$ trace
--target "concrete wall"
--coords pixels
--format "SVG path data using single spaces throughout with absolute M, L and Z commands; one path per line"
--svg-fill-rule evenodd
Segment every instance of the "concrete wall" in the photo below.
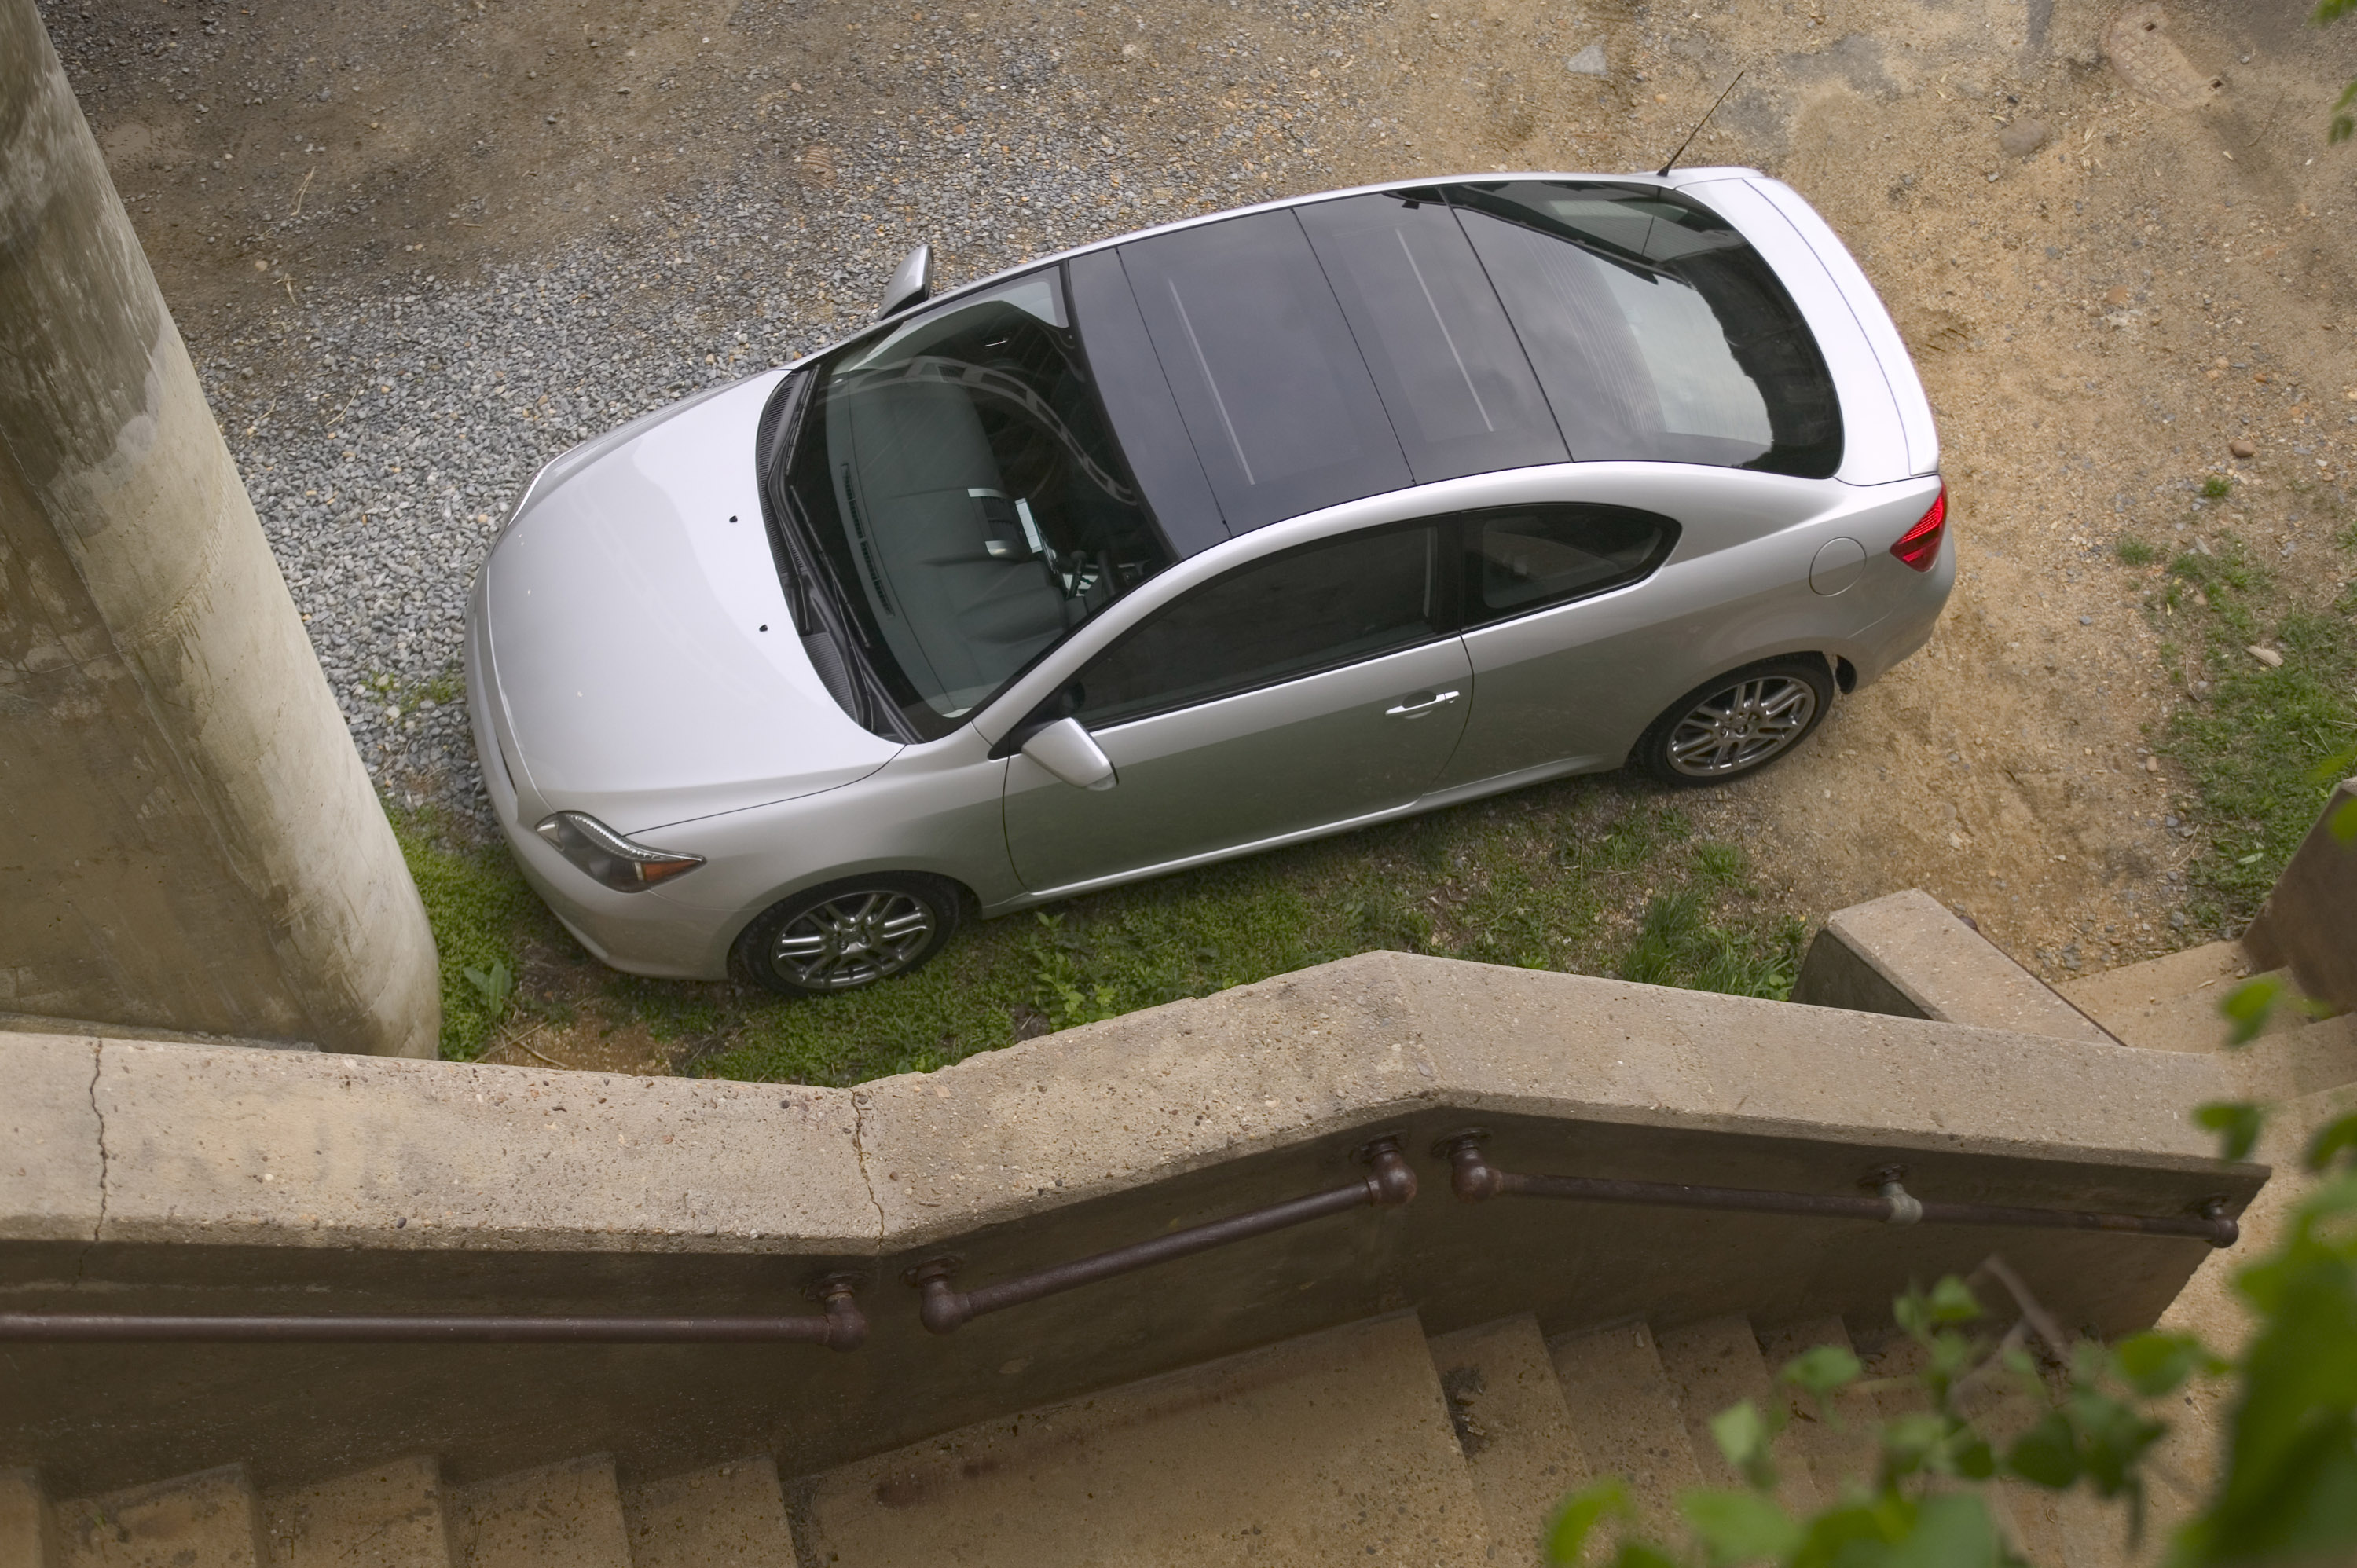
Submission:
M 2242 940 L 2257 970 L 2288 967 L 2303 992 L 2345 1009 L 2357 1009 L 2357 839 L 2345 839 L 2333 826 L 2357 809 L 2357 779 L 2341 781 Z
M 417 897 L 145 259 L 30 0 L 0 0 L 0 1011 L 238 1036 L 312 1040 L 335 1050 L 431 1056 L 439 1026 L 434 950 Z
M 1894 1159 L 1921 1197 L 2176 1214 L 2215 1194 L 2241 1207 L 2266 1172 L 2213 1161 L 2187 1109 L 2226 1091 L 2211 1058 L 1392 954 L 1372 954 L 982 1055 L 951 1069 L 839 1090 L 0 1035 L 0 1079 L 19 1090 L 0 1111 L 0 1299 L 19 1309 L 336 1312 L 800 1311 L 806 1281 L 846 1265 L 868 1276 L 869 1345 L 848 1356 L 805 1347 L 13 1347 L 0 1392 L 0 1466 L 39 1465 L 53 1487 L 79 1491 L 243 1459 L 270 1485 L 427 1451 L 457 1480 L 603 1447 L 649 1475 L 773 1445 L 789 1474 L 1290 1336 L 1413 1305 L 1435 1332 L 1532 1309 L 1550 1333 L 1643 1315 L 1667 1326 L 1739 1309 L 1768 1324 L 1835 1312 L 1880 1327 L 1894 1292 L 2003 1251 L 2067 1322 L 2113 1332 L 2151 1322 L 2207 1252 L 2200 1243 L 2093 1233 L 1961 1230 L 1514 1200 L 1458 1205 L 1431 1144 L 1478 1122 L 1505 1167 L 1843 1194 Z M 946 1339 L 922 1333 L 902 1270 L 953 1250 L 975 1283 L 1353 1179 L 1351 1149 L 1385 1130 L 1405 1135 L 1426 1188 L 1405 1210 L 1357 1211 L 980 1319 Z
M 1835 912 L 1813 941 L 1792 991 L 1792 1001 L 1807 1004 L 2002 1028 L 2094 1043 L 2117 1043 L 2109 1033 L 1956 915 L 1921 889 L 1909 889 Z

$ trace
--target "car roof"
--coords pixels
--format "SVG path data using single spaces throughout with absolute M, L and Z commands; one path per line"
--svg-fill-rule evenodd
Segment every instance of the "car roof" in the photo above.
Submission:
M 1276 199 L 1268 201 L 1192 215 L 1032 258 L 932 296 L 924 303 L 930 306 L 988 288 L 1010 277 L 1055 263 L 1250 214 L 1287 209 L 1348 197 L 1389 194 L 1443 187 L 1530 181 L 1649 186 L 1664 191 L 1729 178 L 1759 179 L 1765 177 L 1756 167 L 1726 166 L 1674 169 L 1672 173 L 1541 170 L 1470 172 L 1395 179 Z
M 936 295 L 930 310 L 1054 264 L 1065 267 L 1082 349 L 1122 446 L 1174 552 L 1183 557 L 1277 521 L 1342 501 L 1436 480 L 1608 455 L 1742 465 L 1748 454 L 1621 451 L 1572 404 L 1598 402 L 1571 384 L 1643 367 L 1556 363 L 1552 380 L 1525 340 L 1551 303 L 1491 284 L 1489 273 L 1512 258 L 1477 252 L 1464 196 L 1516 189 L 1577 198 L 1602 212 L 1614 203 L 1690 209 L 1722 228 L 1726 242 L 1752 255 L 1747 239 L 1714 209 L 1674 194 L 1685 185 L 1760 177 L 1751 169 L 1700 168 L 1674 174 L 1488 173 L 1370 184 L 1190 216 L 1034 259 Z M 1640 246 L 1617 255 L 1581 238 L 1611 268 L 1642 275 L 1651 263 Z M 1825 381 L 1832 462 L 1839 464 L 1840 413 Z

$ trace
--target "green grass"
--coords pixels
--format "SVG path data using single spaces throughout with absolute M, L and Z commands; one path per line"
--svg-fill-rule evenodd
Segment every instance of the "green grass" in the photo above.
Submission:
M 1765 910 L 1734 847 L 1695 842 L 1683 816 L 1642 786 L 1576 781 L 1300 848 L 1221 865 L 970 928 L 925 972 L 841 998 L 722 1004 L 718 987 L 694 1000 L 669 987 L 640 987 L 632 1003 L 659 1035 L 669 1026 L 727 1037 L 695 1070 L 730 1078 L 838 1083 L 939 1066 L 1033 1033 L 1064 1028 L 1376 949 L 1437 953 L 1493 963 L 1627 975 L 1654 982 L 1781 996 L 1790 990 L 1799 925 Z M 1634 927 L 1624 913 L 1665 891 L 1668 911 Z
M 2158 552 L 2145 541 L 2127 535 L 2118 540 L 2115 546 L 2116 556 L 2125 564 L 2130 566 L 2142 566 L 2150 564 L 2159 558 Z
M 2233 482 L 2223 474 L 2212 474 L 2203 479 L 2200 488 L 2200 494 L 2207 499 L 2222 499 L 2230 495 L 2233 489 Z
M 2167 599 L 2177 611 L 2167 624 L 2180 642 L 2164 652 L 2172 668 L 2188 660 L 2211 687 L 2203 699 L 2175 713 L 2160 746 L 2182 765 L 2199 795 L 2188 819 L 2200 831 L 2201 845 L 2187 867 L 2191 915 L 2198 925 L 2235 931 L 2249 920 L 2319 812 L 2357 736 L 2357 595 L 2344 588 L 2328 596 L 2317 583 L 2278 575 L 2256 564 L 2238 543 L 2228 540 L 2214 555 L 2186 553 L 2170 563 Z M 2281 668 L 2271 668 L 2247 650 L 2256 645 L 2281 653 Z M 2335 581 L 2349 569 L 2345 560 L 2330 565 Z
M 672 1048 L 683 1070 L 715 1077 L 840 1085 L 943 1065 L 1028 1036 L 1253 982 L 1370 950 L 1387 949 L 1766 996 L 1784 996 L 1795 974 L 1802 926 L 1763 901 L 1739 847 L 1695 840 L 1684 815 L 1653 787 L 1620 779 L 1577 780 L 968 927 L 931 965 L 911 976 L 840 997 L 787 1000 L 745 985 L 647 981 L 592 966 L 530 891 L 501 846 L 470 846 L 429 813 L 393 811 L 395 829 L 440 950 L 444 1058 L 472 1060 L 511 1011 L 551 1025 L 638 1026 Z M 504 993 L 537 953 L 539 984 Z
M 1788 996 L 1798 972 L 1805 925 L 1791 918 L 1773 933 L 1731 931 L 1711 922 L 1704 899 L 1693 888 L 1656 897 L 1649 902 L 1637 937 L 1620 963 L 1619 973 L 1628 980 L 1779 1000 Z
M 442 1009 L 440 1053 L 445 1059 L 470 1060 L 479 1055 L 511 1003 L 468 972 L 481 976 L 519 973 L 523 943 L 535 938 L 546 940 L 555 925 L 500 847 L 478 848 L 455 840 L 429 811 L 388 811 L 405 862 L 421 896 L 437 947 Z
M 1764 995 L 1783 995 L 1792 978 L 1800 925 L 1766 907 L 1735 846 L 1695 841 L 1684 816 L 1651 787 L 1617 780 L 1578 780 L 970 927 L 919 974 L 842 997 L 789 1001 L 746 986 L 648 981 L 581 967 L 587 997 L 522 992 L 509 1001 L 483 981 L 522 973 L 532 950 L 575 951 L 499 847 L 468 847 L 426 814 L 394 812 L 394 825 L 441 950 L 444 1057 L 467 1060 L 480 1053 L 509 1009 L 563 1023 L 587 1006 L 608 1027 L 633 1022 L 678 1050 L 684 1069 L 709 1076 L 838 1085 L 935 1067 L 1036 1034 L 1227 988 L 1369 950 L 1390 949 Z

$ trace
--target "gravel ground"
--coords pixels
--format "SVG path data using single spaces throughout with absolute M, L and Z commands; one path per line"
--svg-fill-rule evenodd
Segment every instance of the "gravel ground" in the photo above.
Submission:
M 291 590 L 372 774 L 403 802 L 481 814 L 484 800 L 457 686 L 466 591 L 519 490 L 539 466 L 573 444 L 717 381 L 810 351 L 826 338 L 745 278 L 706 281 L 692 315 L 638 297 L 670 286 L 683 267 L 716 280 L 708 258 L 772 242 L 775 216 L 739 190 L 665 213 L 682 238 L 637 255 L 582 245 L 540 267 L 505 267 L 462 285 L 420 273 L 364 296 L 317 304 L 266 339 L 232 346 L 231 352 L 266 347 L 308 360 L 313 370 L 273 392 L 216 394 L 216 403 Z M 214 358 L 199 366 L 210 386 L 240 387 L 238 361 Z
M 457 279 L 414 266 L 374 282 L 315 284 L 240 338 L 197 344 L 199 369 L 328 676 L 371 771 L 391 798 L 490 825 L 457 679 L 467 589 L 515 497 L 537 467 L 571 445 L 701 389 L 809 353 L 856 327 L 907 243 L 931 242 L 944 285 L 984 275 L 1043 252 L 1296 188 L 1296 164 L 1318 152 L 1306 135 L 1269 138 L 1266 116 L 1238 119 L 1146 181 L 1085 103 L 1043 102 L 1041 85 L 1060 71 L 1067 36 L 1052 26 L 1011 48 L 942 25 L 898 48 L 899 69 L 938 100 L 921 132 L 925 159 L 911 160 L 908 140 L 805 117 L 783 145 L 761 139 L 725 174 L 638 210 L 630 226 L 563 244 L 543 263 L 500 263 Z M 1199 46 L 1228 84 L 1262 69 L 1260 44 L 1241 32 Z M 748 97 L 775 74 L 753 67 L 741 77 Z M 1326 24 L 1347 23 L 1349 7 L 1327 8 Z M 299 213 L 269 226 L 297 232 Z

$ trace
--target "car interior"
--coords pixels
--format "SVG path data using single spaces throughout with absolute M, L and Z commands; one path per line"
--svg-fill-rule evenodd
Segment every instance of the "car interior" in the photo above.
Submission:
M 1074 338 L 1064 323 L 1058 274 L 1052 272 L 1014 283 L 896 335 L 834 370 L 825 392 L 824 441 L 834 499 L 856 555 L 853 569 L 873 622 L 905 673 L 942 718 L 956 717 L 1069 630 L 1169 562 L 1094 413 Z

